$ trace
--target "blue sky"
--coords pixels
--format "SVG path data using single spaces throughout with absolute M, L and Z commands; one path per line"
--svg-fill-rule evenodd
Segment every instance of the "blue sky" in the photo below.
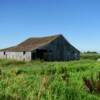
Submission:
M 72 44 L 77 48 L 82 51 L 90 50 L 93 51 L 100 51 L 100 0 L 0 0 L 0 48 L 3 48 L 11 46 L 19 43 L 27 38 L 31 37 L 44 36 L 57 34 L 63 34 L 69 41 Z

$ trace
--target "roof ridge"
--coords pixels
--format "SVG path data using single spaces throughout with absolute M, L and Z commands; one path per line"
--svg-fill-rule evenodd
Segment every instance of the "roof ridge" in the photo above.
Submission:
M 26 40 L 31 39 L 39 39 L 44 38 L 57 37 L 62 36 L 62 34 L 58 34 L 56 35 L 52 35 L 39 37 L 30 37 Z

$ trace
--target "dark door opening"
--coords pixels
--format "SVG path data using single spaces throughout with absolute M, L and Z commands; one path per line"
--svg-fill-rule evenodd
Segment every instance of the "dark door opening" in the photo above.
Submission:
M 47 50 L 41 49 L 37 49 L 36 53 L 37 55 L 37 59 L 41 59 L 46 60 L 47 58 Z
M 37 59 L 39 59 L 42 60 L 40 59 L 47 60 L 47 50 L 43 49 L 37 49 L 36 51 L 32 53 L 32 60 Z
M 36 59 L 36 53 L 32 53 L 32 57 L 31 55 L 32 60 Z

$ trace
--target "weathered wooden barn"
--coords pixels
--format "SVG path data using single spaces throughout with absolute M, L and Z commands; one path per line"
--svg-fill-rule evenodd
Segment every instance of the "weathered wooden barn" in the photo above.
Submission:
M 9 48 L 1 49 L 0 52 L 0 58 L 5 59 L 13 59 L 17 60 L 30 61 L 36 59 L 41 59 L 49 61 L 61 61 L 76 60 L 80 59 L 80 54 L 79 50 L 78 50 L 69 43 L 63 36 L 64 35 L 56 35 L 54 36 L 45 37 L 37 38 L 30 38 L 21 43 L 16 46 L 11 47 Z

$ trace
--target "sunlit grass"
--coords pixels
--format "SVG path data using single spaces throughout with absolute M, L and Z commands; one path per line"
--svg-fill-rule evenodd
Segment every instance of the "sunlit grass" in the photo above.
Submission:
M 98 94 L 94 93 L 89 93 L 86 89 L 84 83 L 82 79 L 84 77 L 89 77 L 92 75 L 96 75 L 96 73 L 100 71 L 100 62 L 99 62 L 95 60 L 82 60 L 78 61 L 60 62 L 50 62 L 38 61 L 26 62 L 22 62 L 7 60 L 0 60 L 0 100 L 9 100 L 7 99 L 16 100 L 99 100 L 100 96 Z

